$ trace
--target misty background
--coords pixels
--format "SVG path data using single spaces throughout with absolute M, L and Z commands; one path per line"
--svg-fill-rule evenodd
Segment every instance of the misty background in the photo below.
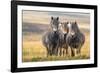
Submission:
M 27 10 L 23 10 L 22 13 L 22 25 L 23 37 L 28 36 L 26 35 L 31 35 L 29 36 L 36 34 L 42 35 L 44 32 L 48 31 L 49 27 L 50 29 L 50 24 L 51 16 L 55 17 L 59 17 L 59 21 L 62 22 L 72 21 L 70 22 L 75 21 L 77 21 L 79 27 L 82 32 L 89 32 L 90 26 L 90 14 L 88 13 L 83 13 L 69 12 L 57 12 L 43 11 L 39 11 Z

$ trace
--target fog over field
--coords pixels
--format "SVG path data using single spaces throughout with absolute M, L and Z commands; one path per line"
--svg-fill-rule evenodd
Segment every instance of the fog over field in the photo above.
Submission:
M 49 27 L 50 29 L 50 22 L 51 16 L 55 17 L 59 17 L 60 18 L 60 22 L 75 21 L 77 21 L 78 25 L 82 30 L 89 31 L 90 25 L 89 26 L 90 22 L 90 14 L 88 13 L 79 13 L 65 12 L 49 12 L 35 11 L 29 11 L 25 10 L 27 11 L 24 10 L 23 13 L 23 31 L 25 35 L 25 32 L 29 32 L 30 33 L 31 32 L 36 33 L 34 32 L 39 33 L 41 33 L 45 31 L 46 29 L 47 31 Z

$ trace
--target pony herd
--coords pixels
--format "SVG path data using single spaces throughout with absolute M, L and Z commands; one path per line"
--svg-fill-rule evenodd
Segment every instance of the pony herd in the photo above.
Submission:
M 65 22 L 61 22 L 59 21 L 59 17 L 51 17 L 50 26 L 51 26 L 51 30 L 46 32 L 43 36 L 42 38 L 42 42 L 45 47 L 47 51 L 47 56 L 48 56 L 56 55 L 54 56 L 68 55 L 69 53 L 69 49 L 68 51 L 69 47 L 71 51 L 71 56 L 76 56 L 74 55 L 79 54 L 80 56 L 81 52 L 81 48 L 83 45 L 85 41 L 85 37 L 83 33 L 81 32 L 76 21 L 74 22 L 67 22 L 69 21 Z

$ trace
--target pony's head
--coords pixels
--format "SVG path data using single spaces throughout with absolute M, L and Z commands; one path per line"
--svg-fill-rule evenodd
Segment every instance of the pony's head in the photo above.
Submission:
M 74 22 L 69 22 L 68 24 L 68 28 L 69 32 L 68 33 L 72 35 L 72 36 L 79 32 L 79 30 L 77 22 L 76 21 Z
M 68 33 L 68 26 L 69 22 L 64 22 L 59 24 L 59 28 L 63 33 L 64 34 Z
M 59 17 L 51 17 L 51 27 L 54 32 L 58 31 L 59 25 Z

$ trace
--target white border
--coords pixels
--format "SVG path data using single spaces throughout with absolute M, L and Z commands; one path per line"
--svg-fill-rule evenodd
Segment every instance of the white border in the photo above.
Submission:
M 74 65 L 78 64 L 76 65 L 81 64 L 89 64 L 94 63 L 94 10 L 90 9 L 84 9 L 70 8 L 63 8 L 51 7 L 47 7 L 33 6 L 27 6 L 19 5 L 18 8 L 18 13 L 17 11 L 18 16 L 16 17 L 18 17 L 17 21 L 18 19 L 17 23 L 18 21 L 17 26 L 18 24 L 17 33 L 18 31 L 17 37 L 18 41 L 17 39 L 18 48 L 16 49 L 18 49 L 17 56 L 17 67 L 19 68 L 34 67 L 48 66 L 52 66 L 65 65 Z M 84 13 L 82 12 L 86 13 L 90 13 L 90 29 L 91 27 L 90 32 L 90 59 L 84 60 L 71 60 L 65 61 L 67 60 L 61 61 L 52 61 L 38 62 L 28 62 L 22 63 L 22 12 L 23 8 L 25 10 L 34 10 L 49 11 L 58 11 L 62 12 L 60 11 L 65 12 L 80 12 Z

